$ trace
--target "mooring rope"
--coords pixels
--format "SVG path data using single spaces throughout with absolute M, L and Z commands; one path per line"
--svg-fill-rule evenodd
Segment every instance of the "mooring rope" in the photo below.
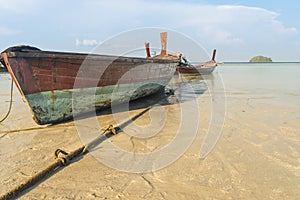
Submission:
M 73 159 L 78 157 L 83 156 L 88 153 L 88 149 L 92 149 L 104 141 L 117 134 L 124 128 L 144 114 L 156 105 L 156 104 L 165 99 L 165 98 L 161 98 L 134 116 L 130 119 L 120 125 L 115 127 L 111 125 L 108 125 L 109 128 L 105 129 L 99 136 L 86 145 L 84 145 L 69 153 L 61 149 L 57 149 L 54 154 L 55 161 L 47 167 L 41 171 L 37 173 L 25 182 L 13 188 L 4 194 L 0 196 L 0 200 L 14 199 L 24 194 L 26 190 L 36 185 L 46 178 L 52 175 L 61 168 L 67 166 Z
M 10 98 L 9 108 L 6 114 L 0 121 L 0 123 L 4 121 L 9 115 L 11 111 L 13 98 L 13 78 L 11 81 Z

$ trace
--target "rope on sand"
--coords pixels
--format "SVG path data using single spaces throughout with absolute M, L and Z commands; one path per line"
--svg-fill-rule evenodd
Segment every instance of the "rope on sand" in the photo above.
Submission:
M 66 152 L 58 148 L 54 153 L 55 161 L 47 167 L 41 171 L 37 173 L 27 181 L 13 188 L 4 194 L 0 196 L 0 200 L 14 199 L 24 194 L 27 190 L 36 185 L 40 183 L 44 180 L 52 175 L 56 172 L 61 168 L 66 166 L 72 162 L 75 162 L 74 159 L 83 156 L 88 152 L 88 148 L 92 149 L 104 141 L 117 134 L 125 127 L 144 114 L 152 108 L 158 103 L 165 98 L 161 98 L 154 103 L 122 124 L 118 126 L 114 127 L 111 125 L 107 126 L 110 127 L 104 130 L 99 136 L 92 141 L 86 145 L 84 145 L 69 153 Z
M 1 119 L 0 118 L 0 123 L 4 121 L 9 115 L 12 107 L 13 95 L 13 78 L 11 81 L 10 97 L 10 99 L 9 108 L 5 116 Z
M 71 124 L 54 124 L 56 125 L 51 125 L 41 126 L 41 125 L 37 127 L 31 127 L 23 129 L 18 129 L 10 130 L 0 131 L 0 134 L 17 133 L 20 132 L 25 132 L 37 130 L 49 129 L 54 128 L 68 127 L 72 127 L 75 125 Z

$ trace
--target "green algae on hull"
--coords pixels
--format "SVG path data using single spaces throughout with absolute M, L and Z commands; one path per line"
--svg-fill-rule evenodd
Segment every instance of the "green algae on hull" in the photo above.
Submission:
M 53 123 L 67 120 L 72 118 L 76 115 L 98 109 L 110 107 L 112 103 L 122 103 L 152 94 L 164 88 L 164 86 L 168 83 L 166 79 L 159 81 L 143 82 L 132 84 L 127 84 L 107 86 L 81 89 L 59 90 L 43 92 L 27 95 L 25 96 L 30 107 L 33 113 L 33 117 L 36 122 L 41 125 L 44 124 Z M 77 109 L 73 110 L 73 105 L 75 105 Z

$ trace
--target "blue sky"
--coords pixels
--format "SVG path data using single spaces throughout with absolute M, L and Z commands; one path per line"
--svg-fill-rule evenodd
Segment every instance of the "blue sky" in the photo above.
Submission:
M 55 0 L 0 0 L 0 51 L 10 46 L 24 44 L 35 46 L 45 50 L 70 51 L 89 52 L 97 45 L 111 37 L 125 31 L 146 27 L 159 27 L 173 30 L 186 35 L 201 45 L 209 52 L 214 48 L 218 48 L 217 61 L 247 61 L 255 55 L 262 55 L 270 57 L 275 61 L 300 61 L 300 14 L 297 10 L 300 6 L 298 1 L 243 0 L 239 1 L 227 0 L 198 1 L 192 0 L 180 1 L 158 0 L 150 1 L 130 0 L 126 1 L 118 0 L 103 1 L 97 0 L 88 0 L 84 1 L 74 0 L 59 1 Z

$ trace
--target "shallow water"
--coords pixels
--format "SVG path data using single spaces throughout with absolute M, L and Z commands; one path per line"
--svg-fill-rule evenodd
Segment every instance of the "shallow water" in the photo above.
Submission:
M 218 71 L 219 75 L 223 78 L 226 91 L 227 95 L 237 93 L 243 94 L 247 97 L 268 98 L 274 102 L 281 104 L 293 106 L 299 106 L 300 100 L 300 63 L 227 63 L 219 66 Z

